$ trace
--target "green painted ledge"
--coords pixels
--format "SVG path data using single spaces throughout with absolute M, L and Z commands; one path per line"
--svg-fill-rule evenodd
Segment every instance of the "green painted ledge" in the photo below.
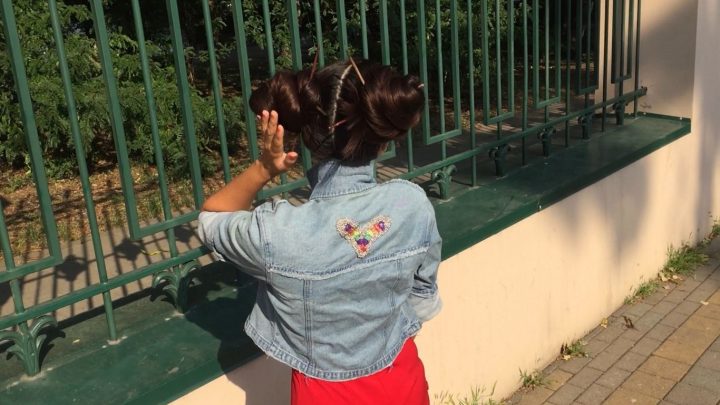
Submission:
M 31 379 L 23 378 L 20 361 L 0 359 L 0 404 L 54 403 L 113 404 L 127 403 L 136 404 L 165 403 L 181 396 L 260 355 L 242 330 L 243 323 L 253 304 L 255 293 L 255 282 L 225 264 L 214 263 L 199 270 L 200 285 L 191 290 L 192 309 L 185 315 L 175 314 L 172 305 L 153 302 L 147 294 L 127 298 L 116 303 L 116 320 L 123 337 L 113 345 L 106 341 L 106 328 L 103 312 L 97 311 L 61 324 L 60 329 L 51 333 L 42 366 L 43 373 Z M 645 115 L 626 119 L 626 125 L 554 153 L 550 158 L 540 160 L 479 187 L 458 192 L 448 201 L 435 201 L 439 228 L 444 240 L 442 257 L 447 258 L 465 249 L 628 165 L 689 132 L 691 122 L 672 117 Z
M 548 158 L 534 162 L 490 183 L 456 194 L 449 200 L 435 202 L 439 231 L 443 238 L 443 260 L 448 258 L 470 247 L 484 239 L 602 179 L 690 132 L 690 120 L 674 117 L 646 114 L 640 114 L 637 118 L 627 117 L 622 127 L 615 127 L 602 134 L 594 134 L 590 140 L 579 142 L 571 147 L 557 151 Z

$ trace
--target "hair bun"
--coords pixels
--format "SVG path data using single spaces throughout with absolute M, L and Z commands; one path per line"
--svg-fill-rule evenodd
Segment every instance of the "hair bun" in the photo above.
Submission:
M 312 73 L 312 68 L 298 72 L 280 71 L 254 91 L 249 100 L 250 106 L 256 114 L 264 110 L 274 110 L 278 112 L 279 121 L 287 130 L 301 135 L 305 146 L 320 158 L 334 157 L 346 162 L 364 162 L 374 159 L 382 149 L 382 145 L 405 135 L 407 131 L 419 122 L 425 100 L 425 95 L 422 84 L 416 76 L 405 76 L 389 67 L 362 60 L 354 66 L 346 61 L 339 61 Z
M 370 132 L 367 136 L 367 140 L 379 143 L 385 143 L 403 135 L 419 122 L 425 97 L 419 79 L 414 76 L 404 76 L 384 66 L 374 66 L 363 75 L 373 77 L 367 80 L 367 84 L 364 89 L 364 96 L 360 97 L 360 112 L 370 128 Z
M 300 132 L 304 122 L 303 117 L 303 111 L 302 92 L 309 80 L 309 73 L 306 71 L 295 72 L 285 71 L 279 71 L 269 80 L 260 85 L 257 89 L 253 91 L 249 101 L 250 107 L 256 114 L 260 114 L 264 110 L 269 111 L 274 110 L 278 112 L 279 122 L 287 130 L 293 132 Z

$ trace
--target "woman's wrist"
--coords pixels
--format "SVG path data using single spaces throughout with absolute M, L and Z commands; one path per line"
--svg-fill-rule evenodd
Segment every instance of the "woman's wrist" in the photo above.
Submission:
M 265 164 L 258 158 L 253 164 L 258 175 L 260 179 L 266 183 L 272 180 L 275 176 Z

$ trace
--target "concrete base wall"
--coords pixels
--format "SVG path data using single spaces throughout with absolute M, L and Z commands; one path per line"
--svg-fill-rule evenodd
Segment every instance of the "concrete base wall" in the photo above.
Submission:
M 520 382 L 519 370 L 530 371 L 541 368 L 556 357 L 562 344 L 581 337 L 617 308 L 638 284 L 653 277 L 665 262 L 668 246 L 699 242 L 710 230 L 714 219 L 720 215 L 720 141 L 720 82 L 716 79 L 720 58 L 716 43 L 720 35 L 720 3 L 706 1 L 697 3 L 697 51 L 685 62 L 694 74 L 694 85 L 678 94 L 692 104 L 693 133 L 595 184 L 453 257 L 442 263 L 439 280 L 445 306 L 441 314 L 425 326 L 417 340 L 429 379 L 431 398 L 442 391 L 467 395 L 473 387 L 495 387 L 495 398 L 502 398 L 517 388 Z M 287 404 L 289 400 L 289 370 L 266 358 L 260 358 L 176 401 L 180 404 L 211 403 L 218 401 L 255 405 Z M 674 86 L 673 78 L 686 67 L 674 68 L 675 76 L 659 77 L 652 69 L 640 67 L 643 80 L 672 104 L 672 92 L 664 93 L 663 83 Z M 642 56 L 645 65 L 660 64 L 670 50 L 655 44 L 649 38 Z M 651 110 L 672 113 L 672 106 L 663 106 L 663 97 L 654 97 Z M 663 49 L 662 54 L 650 55 L 649 49 Z M 689 22 L 675 20 L 674 24 L 686 27 Z
M 602 319 L 618 308 L 637 285 L 655 276 L 665 261 L 668 247 L 697 242 L 709 232 L 712 222 L 708 208 L 717 215 L 720 208 L 709 184 L 702 184 L 697 166 L 689 163 L 698 161 L 702 137 L 691 134 L 611 176 L 445 261 L 439 279 L 445 306 L 439 317 L 426 325 L 418 340 L 422 357 L 426 363 L 431 392 L 447 391 L 467 394 L 473 386 L 495 387 L 497 399 L 509 394 L 520 385 L 520 370 L 531 371 L 542 368 L 557 357 L 562 343 L 570 343 L 598 325 Z

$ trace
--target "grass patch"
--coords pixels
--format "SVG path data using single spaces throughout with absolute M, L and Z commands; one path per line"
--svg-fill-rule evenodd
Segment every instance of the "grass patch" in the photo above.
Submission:
M 672 246 L 668 249 L 668 259 L 662 270 L 666 277 L 674 275 L 687 276 L 693 273 L 696 267 L 705 263 L 708 261 L 708 256 L 702 253 L 696 248 L 691 247 L 687 245 L 684 245 L 675 250 Z
M 548 381 L 546 376 L 541 371 L 537 370 L 529 373 L 520 369 L 520 377 L 523 389 L 532 390 L 538 387 L 544 386 L 548 386 Z
M 713 223 L 711 230 L 707 236 L 700 242 L 699 246 L 701 247 L 705 247 L 709 245 L 712 241 L 714 239 L 719 236 L 720 236 L 720 219 L 715 219 L 714 218 Z
M 640 301 L 648 297 L 654 293 L 659 289 L 661 285 L 660 280 L 656 278 L 656 279 L 651 280 L 641 283 L 630 296 L 626 297 L 625 304 L 632 304 L 636 302 Z
M 568 360 L 575 357 L 580 358 L 589 356 L 585 349 L 586 342 L 582 340 L 578 340 L 570 344 L 562 344 L 560 354 L 562 359 L 567 361 Z
M 720 220 L 716 219 L 713 224 L 711 231 L 707 238 L 710 240 L 714 239 L 715 237 L 720 236 Z
M 697 267 L 707 262 L 710 258 L 705 254 L 700 252 L 698 248 L 684 244 L 679 248 L 668 247 L 667 260 L 662 269 L 654 279 L 642 283 L 634 290 L 632 294 L 625 299 L 625 304 L 632 304 L 642 300 L 648 297 L 654 293 L 666 282 L 676 283 L 683 280 L 683 278 L 691 275 Z M 720 224 L 716 222 L 713 226 L 713 230 L 706 240 L 710 240 L 720 234 Z
M 491 398 L 495 390 L 494 384 L 492 388 L 487 394 L 485 387 L 476 386 L 471 389 L 469 396 L 462 396 L 451 394 L 447 392 L 442 392 L 439 394 L 435 394 L 433 403 L 437 405 L 502 405 L 503 401 L 497 401 Z

